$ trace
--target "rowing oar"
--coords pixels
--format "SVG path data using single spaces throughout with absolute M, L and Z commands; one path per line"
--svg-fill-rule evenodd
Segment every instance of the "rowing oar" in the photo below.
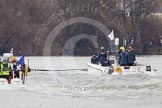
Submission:
M 153 71 L 159 71 L 157 69 L 153 69 Z
M 54 70 L 42 69 L 32 69 L 30 70 L 37 71 L 70 71 L 75 70 L 84 71 L 88 71 L 88 69 L 66 69 L 58 70 Z

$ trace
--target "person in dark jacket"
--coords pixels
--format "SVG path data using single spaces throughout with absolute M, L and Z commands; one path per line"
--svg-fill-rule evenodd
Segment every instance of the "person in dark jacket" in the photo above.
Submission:
M 120 66 L 120 62 L 119 58 L 120 54 L 122 51 L 122 50 L 126 49 L 124 47 L 120 47 L 116 57 L 117 62 Z
M 120 66 L 127 66 L 128 64 L 128 54 L 126 50 L 124 49 L 126 48 L 123 48 L 121 53 L 119 55 L 119 60 Z
M 128 64 L 129 66 L 133 66 L 136 59 L 135 55 L 134 50 L 130 45 L 128 48 Z
M 16 58 L 14 56 L 12 59 L 11 69 L 13 70 L 14 74 L 14 78 L 20 78 L 20 72 L 19 74 L 20 67 Z
M 98 59 L 96 55 L 93 55 L 91 58 L 91 63 L 94 64 L 98 64 Z
M 101 47 L 101 50 L 98 54 L 99 63 L 102 65 L 104 64 L 107 57 L 107 54 L 105 50 L 104 51 L 104 47 Z

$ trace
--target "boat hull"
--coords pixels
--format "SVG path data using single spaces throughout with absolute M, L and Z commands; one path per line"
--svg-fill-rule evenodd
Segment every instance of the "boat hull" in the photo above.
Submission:
M 7 79 L 3 78 L 0 78 L 0 86 L 4 85 L 8 85 L 8 83 Z
M 122 75 L 137 74 L 148 74 L 152 73 L 151 74 L 153 73 L 150 66 L 141 66 L 143 65 L 137 66 L 121 66 L 105 67 L 97 64 L 87 63 L 89 71 L 88 69 L 88 73 L 90 74 L 99 75 L 107 74 L 116 75 Z

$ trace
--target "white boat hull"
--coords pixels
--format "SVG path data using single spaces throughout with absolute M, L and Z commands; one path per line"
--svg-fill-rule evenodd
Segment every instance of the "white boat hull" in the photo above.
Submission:
M 12 78 L 13 77 L 11 80 L 11 81 L 8 82 L 6 78 L 0 78 L 0 85 L 23 85 L 25 81 L 25 78 L 23 77 L 25 77 L 23 73 L 23 76 L 21 71 L 19 72 L 20 78 L 14 78 L 14 71 L 13 74 Z M 9 82 L 10 82 L 10 83 L 9 84 Z
M 114 68 L 110 67 L 104 67 L 100 65 L 96 64 L 87 63 L 87 64 L 89 68 L 88 67 L 88 72 L 89 74 L 98 75 L 108 74 L 115 75 L 122 75 L 137 74 L 153 74 L 153 72 L 151 71 L 147 71 L 146 66 L 119 66 L 121 67 L 117 66 L 112 67 Z M 120 71 L 118 71 L 119 68 Z M 118 69 L 116 69 L 117 67 Z
M 15 78 L 11 79 L 11 84 L 8 83 L 7 79 L 3 78 L 0 78 L 0 86 L 5 85 L 22 85 L 22 80 L 19 78 Z
M 14 85 L 23 85 L 22 80 L 19 78 L 15 78 L 11 80 L 11 84 Z
M 0 86 L 4 85 L 8 85 L 8 83 L 7 79 L 3 78 L 0 78 Z

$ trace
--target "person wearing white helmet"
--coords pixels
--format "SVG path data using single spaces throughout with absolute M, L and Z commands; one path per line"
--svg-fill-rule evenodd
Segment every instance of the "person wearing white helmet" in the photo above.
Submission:
M 99 53 L 98 54 L 99 63 L 102 65 L 104 64 L 107 57 L 107 54 L 105 50 L 104 51 L 104 47 L 101 47 L 101 49 Z

